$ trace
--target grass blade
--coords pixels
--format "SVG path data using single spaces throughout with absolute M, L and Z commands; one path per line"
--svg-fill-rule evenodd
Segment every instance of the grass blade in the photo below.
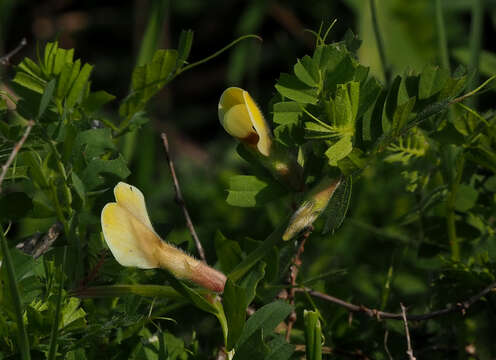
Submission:
M 18 328 L 18 345 L 21 352 L 21 360 L 31 360 L 30 351 L 30 347 L 27 332 L 23 320 L 23 311 L 21 303 L 20 294 L 13 265 L 13 262 L 8 247 L 7 240 L 5 236 L 3 227 L 0 223 L 0 244 L 3 255 L 3 262 L 7 270 L 9 281 L 10 290 L 15 310 L 16 320 Z

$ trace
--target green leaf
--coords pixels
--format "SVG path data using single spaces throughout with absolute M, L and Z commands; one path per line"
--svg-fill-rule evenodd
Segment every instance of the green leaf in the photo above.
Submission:
M 87 112 L 91 113 L 101 110 L 102 106 L 115 99 L 115 96 L 105 91 L 101 90 L 101 91 L 92 92 L 87 96 L 82 105 Z
M 304 310 L 305 342 L 306 340 L 306 359 L 311 360 L 322 360 L 322 334 L 321 325 L 319 320 L 319 316 L 318 312 L 314 311 L 310 311 Z
M 384 104 L 387 96 L 387 92 L 383 90 L 380 90 L 377 98 L 373 107 L 369 108 L 363 115 L 362 128 L 362 140 L 365 142 L 372 142 L 378 139 L 382 132 L 382 120 Z
M 290 359 L 293 354 L 295 349 L 294 345 L 287 342 L 283 336 L 278 335 L 273 338 L 267 345 L 269 350 L 266 359 L 275 360 L 286 360 Z
M 307 104 L 307 103 L 314 104 L 318 103 L 317 89 L 308 86 L 299 80 L 295 77 L 291 75 L 282 73 L 275 87 L 280 94 L 285 97 L 289 99 L 300 103 Z
M 45 76 L 48 77 L 53 74 L 53 72 L 55 61 L 56 54 L 58 50 L 58 42 L 56 41 L 54 42 L 48 42 L 45 47 L 44 51 L 43 68 Z
M 318 87 L 320 79 L 319 70 L 312 58 L 307 55 L 297 62 L 294 66 L 294 72 L 297 78 L 302 82 L 307 85 L 311 87 Z
M 75 171 L 74 170 L 71 174 L 72 185 L 76 193 L 80 198 L 83 203 L 84 204 L 86 197 L 86 191 L 84 185 L 82 181 Z
M 282 239 L 282 236 L 286 228 L 287 224 L 289 220 L 289 216 L 280 224 L 278 228 L 273 231 L 264 241 L 264 242 L 246 256 L 246 258 L 241 262 L 229 273 L 228 278 L 235 282 L 242 278 L 245 274 L 251 270 L 253 266 L 270 253 L 275 244 Z
M 109 150 L 116 149 L 112 137 L 111 129 L 106 128 L 101 129 L 93 129 L 82 131 L 77 134 L 73 148 L 73 157 L 82 156 L 89 162 L 99 157 Z
M 265 273 L 266 263 L 261 261 L 241 280 L 240 284 L 245 290 L 245 298 L 244 300 L 245 308 L 249 306 L 254 299 L 256 295 L 256 291 L 258 284 L 264 277 Z
M 332 130 L 328 127 L 326 127 L 318 123 L 314 122 L 305 122 L 305 130 L 310 131 L 330 134 L 329 136 L 333 136 L 331 134 L 334 134 L 333 130 Z
M 12 192 L 0 195 L 0 220 L 7 220 L 7 219 L 12 221 L 21 219 L 27 215 L 33 207 L 33 203 L 26 193 L 22 192 Z
M 449 145 L 441 148 L 441 166 L 440 170 L 446 183 L 451 186 L 455 182 L 457 175 L 457 164 L 460 160 L 463 155 L 463 149 L 454 145 Z
M 403 103 L 398 106 L 395 111 L 392 122 L 392 131 L 396 134 L 400 132 L 407 123 L 410 115 L 415 105 L 416 101 L 416 97 L 411 97 L 410 99 Z
M 74 49 L 64 50 L 66 49 L 61 49 L 59 48 L 56 53 L 55 56 L 53 67 L 53 74 L 55 75 L 59 75 L 63 69 L 66 63 L 67 64 L 73 64 Z
M 61 100 L 66 96 L 70 89 L 72 78 L 73 68 L 77 68 L 77 71 L 79 71 L 80 63 L 79 59 L 74 63 L 67 63 L 63 65 L 60 75 L 58 79 L 57 88 L 57 98 Z
M 439 66 L 428 65 L 422 72 L 420 76 L 419 87 L 419 99 L 426 99 L 432 96 L 441 91 L 446 84 L 448 80 L 449 76 L 449 72 L 445 69 L 438 67 Z
M 154 297 L 175 300 L 179 300 L 183 299 L 183 295 L 170 286 L 158 285 L 146 285 L 134 284 L 132 285 L 115 285 L 97 286 L 82 288 L 73 292 L 73 294 L 81 298 L 119 297 L 133 295 L 137 295 L 147 297 Z
M 223 295 L 223 303 L 229 331 L 228 330 L 227 350 L 230 351 L 235 345 L 242 332 L 245 323 L 246 315 L 246 293 L 245 289 L 237 285 L 228 278 Z
M 334 233 L 342 224 L 346 216 L 351 201 L 352 187 L 352 180 L 351 175 L 343 180 L 339 186 L 335 191 L 327 207 L 323 216 L 327 219 L 323 230 L 323 234 Z
M 484 186 L 488 191 L 492 192 L 495 192 L 496 194 L 496 175 L 494 175 L 490 177 L 484 182 Z
M 52 79 L 46 86 L 44 90 L 43 94 L 41 98 L 39 107 L 38 111 L 37 120 L 41 119 L 52 99 L 54 94 L 56 84 L 56 80 Z
M 353 146 L 352 141 L 350 136 L 344 136 L 339 140 L 327 149 L 325 153 L 328 159 L 329 165 L 333 166 L 337 166 L 337 162 L 342 159 L 346 157 L 353 150 Z
M 93 190 L 105 184 L 109 185 L 113 183 L 117 180 L 121 180 L 127 178 L 131 173 L 127 166 L 124 158 L 119 154 L 118 158 L 111 160 L 93 159 L 81 175 L 81 179 L 85 185 L 86 189 L 89 191 Z
M 68 302 L 64 306 L 62 310 L 62 316 L 60 325 L 60 329 L 75 328 L 79 328 L 83 327 L 86 323 L 85 319 L 86 313 L 80 306 L 81 302 L 78 298 L 70 297 Z
M 334 117 L 332 121 L 336 126 L 341 127 L 354 124 L 358 110 L 359 100 L 359 83 L 353 81 L 345 84 L 338 84 L 336 90 L 336 94 L 332 102 L 334 109 Z
M 191 30 L 182 30 L 179 39 L 178 52 L 177 63 L 177 67 L 180 68 L 185 64 L 187 59 L 188 59 L 191 49 L 193 41 L 194 32 Z
M 181 294 L 194 305 L 198 308 L 206 312 L 216 315 L 219 313 L 219 309 L 210 302 L 203 296 L 195 290 L 187 286 L 183 281 L 179 280 L 166 271 L 164 273 L 170 284 L 177 292 Z
M 75 80 L 71 82 L 72 86 L 66 99 L 66 103 L 65 104 L 68 108 L 72 108 L 83 100 L 83 95 L 85 91 L 89 85 L 89 79 L 91 72 L 93 68 L 90 64 L 84 64 L 81 70 L 78 74 Z
M 233 360 L 244 360 L 263 359 L 267 359 L 269 354 L 270 350 L 263 340 L 263 331 L 260 329 L 252 334 L 244 343 L 242 347 L 236 350 L 234 354 Z
M 477 201 L 479 195 L 478 191 L 471 186 L 463 184 L 460 184 L 457 189 L 455 201 L 455 210 L 462 212 L 466 212 L 474 207 Z
M 45 86 L 45 82 L 43 80 L 36 78 L 29 74 L 24 72 L 17 72 L 13 80 L 13 82 L 23 87 L 33 91 L 39 94 L 42 94 L 44 90 Z
M 242 251 L 240 247 L 238 242 L 228 239 L 217 229 L 214 239 L 215 246 L 217 258 L 219 259 L 221 269 L 223 273 L 228 273 L 236 267 L 236 265 L 240 263 L 242 259 Z
M 254 176 L 242 175 L 237 175 L 230 178 L 229 183 L 228 195 L 226 200 L 228 204 L 233 206 L 250 207 L 261 206 L 285 194 L 284 189 L 275 182 L 266 182 Z
M 16 70 L 25 72 L 30 75 L 40 80 L 44 79 L 43 78 L 43 73 L 40 67 L 32 60 L 26 57 L 22 61 L 18 66 Z
M 360 94 L 359 98 L 359 102 L 357 114 L 357 118 L 359 118 L 365 114 L 375 103 L 379 96 L 381 92 L 382 88 L 381 84 L 374 78 L 369 78 L 366 82 L 361 85 L 359 93 Z
M 137 66 L 133 72 L 131 82 L 131 91 L 127 98 L 123 101 L 119 109 L 120 116 L 129 117 L 144 109 L 148 101 L 164 86 L 172 79 L 176 66 L 178 55 L 177 50 L 165 50 L 161 49 L 156 51 L 151 62 L 141 66 Z
M 248 319 L 239 339 L 236 345 L 236 349 L 241 349 L 246 341 L 260 329 L 265 336 L 271 333 L 273 329 L 289 315 L 292 310 L 292 306 L 282 301 L 278 300 L 263 306 L 258 310 Z
M 301 106 L 296 102 L 290 101 L 288 102 L 278 102 L 273 105 L 273 119 L 274 123 L 279 124 L 287 125 L 288 124 L 296 124 L 298 121 L 302 113 Z
M 389 132 L 391 128 L 394 114 L 396 110 L 398 103 L 398 94 L 400 87 L 402 81 L 400 76 L 397 76 L 394 80 L 388 92 L 384 106 L 384 110 L 382 114 L 382 126 L 383 132 Z

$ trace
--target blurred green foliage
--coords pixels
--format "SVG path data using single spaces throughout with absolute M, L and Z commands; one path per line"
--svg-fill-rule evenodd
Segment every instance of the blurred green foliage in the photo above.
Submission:
M 486 87 L 477 94 L 478 106 L 469 108 L 453 100 L 472 90 L 473 58 L 480 56 L 478 84 L 496 73 L 494 38 L 496 13 L 495 0 L 480 1 L 484 6 L 480 55 L 471 35 L 472 2 L 441 0 L 452 72 L 441 67 L 434 1 L 377 0 L 378 22 L 392 74 L 391 84 L 385 84 L 367 0 L 316 3 L 164 1 L 121 4 L 90 1 L 83 4 L 3 0 L 0 4 L 0 56 L 16 46 L 20 38 L 32 30 L 30 47 L 14 57 L 15 68 L 2 68 L 2 98 L 18 95 L 16 112 L 0 106 L 0 163 L 4 164 L 31 118 L 37 123 L 7 174 L 0 197 L 0 223 L 6 232 L 0 270 L 0 358 L 18 358 L 26 347 L 16 334 L 25 331 L 32 359 L 49 358 L 56 343 L 56 358 L 212 359 L 222 346 L 236 350 L 236 358 L 297 358 L 303 354 L 294 345 L 306 344 L 312 359 L 331 347 L 331 358 L 366 356 L 377 359 L 388 359 L 383 340 L 387 330 L 389 351 L 396 357 L 404 356 L 406 342 L 402 322 L 370 319 L 297 292 L 294 307 L 275 298 L 287 284 L 288 267 L 298 244 L 292 241 L 273 247 L 303 195 L 286 190 L 254 160 L 243 153 L 219 126 L 215 108 L 226 85 L 245 86 L 259 103 L 273 129 L 277 142 L 304 163 L 306 185 L 310 189 L 323 174 L 345 174 L 349 184 L 314 224 L 315 230 L 307 240 L 297 283 L 352 302 L 397 313 L 401 302 L 409 306 L 408 313 L 425 313 L 469 298 L 496 280 L 496 172 L 494 90 Z M 157 233 L 192 253 L 196 252 L 179 207 L 174 202 L 174 192 L 158 133 L 167 130 L 181 188 L 209 261 L 230 276 L 222 302 L 203 304 L 205 292 L 176 281 L 162 271 L 122 268 L 109 253 L 100 232 L 99 215 L 104 204 L 112 199 L 111 189 L 120 178 L 142 189 Z M 492 292 L 467 310 L 427 321 L 409 323 L 417 358 L 494 358 L 496 351 L 493 339 L 495 298 Z M 15 248 L 18 243 L 42 237 L 59 221 L 64 229 L 46 253 L 36 260 Z M 259 34 L 265 41 L 247 40 L 225 54 L 174 79 L 187 66 L 213 53 L 236 37 L 251 33 Z M 294 308 L 297 318 L 289 344 L 284 339 L 280 324 Z M 303 29 L 326 30 L 334 17 L 338 19 L 324 42 Z M 194 28 L 195 42 L 191 48 L 192 33 L 179 34 L 182 28 Z M 243 313 L 249 304 L 257 311 L 246 319 Z M 10 289 L 15 282 L 20 298 Z

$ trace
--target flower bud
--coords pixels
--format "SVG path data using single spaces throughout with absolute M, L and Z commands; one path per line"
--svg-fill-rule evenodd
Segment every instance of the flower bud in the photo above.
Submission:
M 218 106 L 218 113 L 219 119 L 222 125 L 227 132 L 249 146 L 254 147 L 264 156 L 269 156 L 272 143 L 271 133 L 269 128 L 262 113 L 248 92 L 238 87 L 230 87 L 222 93 Z
M 101 221 L 103 234 L 106 242 L 115 258 L 122 266 L 143 268 L 141 269 L 161 268 L 166 269 L 179 279 L 189 280 L 203 287 L 216 292 L 223 292 L 226 279 L 225 275 L 202 262 L 188 255 L 176 247 L 162 240 L 155 232 L 149 219 L 143 195 L 140 190 L 133 186 L 120 182 L 114 187 L 115 202 L 106 204 L 101 213 Z
M 275 178 L 292 189 L 297 191 L 301 191 L 303 187 L 302 178 L 302 168 L 297 162 L 295 156 L 285 147 L 272 139 L 270 128 L 264 118 L 262 113 L 248 92 L 240 88 L 234 87 L 230 87 L 223 92 L 219 101 L 218 110 L 219 119 L 222 125 L 227 132 L 241 141 L 247 148 L 261 163 L 266 168 L 272 173 Z
M 286 241 L 289 240 L 297 235 L 302 231 L 310 227 L 326 208 L 335 191 L 341 182 L 341 179 L 336 179 L 326 176 L 310 191 L 294 214 L 292 216 L 282 238 Z

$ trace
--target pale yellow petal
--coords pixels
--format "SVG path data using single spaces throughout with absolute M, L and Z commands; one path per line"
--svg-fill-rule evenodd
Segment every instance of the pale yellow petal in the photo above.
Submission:
M 268 156 L 269 154 L 272 141 L 271 137 L 271 133 L 269 128 L 262 113 L 255 102 L 252 98 L 247 91 L 243 91 L 243 98 L 253 126 L 255 129 L 259 137 L 259 140 L 257 144 L 258 149 L 263 155 Z
M 150 220 L 147 211 L 144 196 L 141 191 L 137 188 L 131 185 L 127 184 L 123 182 L 119 182 L 114 188 L 114 195 L 118 204 L 134 215 L 135 217 L 151 230 L 154 231 Z
M 250 134 L 255 133 L 255 130 L 253 129 L 249 114 L 244 104 L 237 104 L 239 105 L 232 106 L 225 114 L 223 118 L 222 124 L 225 129 L 230 135 L 240 139 L 248 138 Z
M 159 262 L 156 256 L 156 249 L 160 247 L 161 240 L 152 229 L 136 218 L 134 214 L 117 203 L 109 203 L 103 209 L 101 215 L 101 220 L 102 228 L 105 240 L 116 260 L 123 266 L 132 266 L 144 269 L 147 269 L 159 267 Z

